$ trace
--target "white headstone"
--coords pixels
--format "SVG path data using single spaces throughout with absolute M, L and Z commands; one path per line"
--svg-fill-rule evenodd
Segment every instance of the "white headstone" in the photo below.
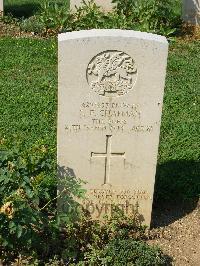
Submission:
M 4 9 L 3 0 L 0 0 L 0 15 L 3 14 Z
M 168 50 L 168 44 L 166 38 L 157 35 L 132 31 L 114 30 L 92 30 L 59 34 L 59 74 L 58 119 L 58 165 L 60 169 L 64 168 L 68 174 L 86 181 L 87 199 L 82 203 L 95 219 L 99 219 L 105 214 L 110 215 L 114 205 L 124 209 L 126 215 L 132 215 L 137 209 L 144 224 L 150 225 L 159 139 L 162 108 L 166 70 Z
M 191 24 L 196 25 L 200 25 L 200 0 L 183 0 L 183 20 L 188 23 Z
M 95 2 L 97 5 L 102 7 L 104 11 L 111 11 L 113 7 L 112 0 L 95 0 Z M 83 3 L 83 1 L 81 0 L 70 0 L 70 8 L 73 10 L 75 10 L 75 7 L 80 7 Z M 88 0 L 86 0 L 86 3 L 88 3 Z

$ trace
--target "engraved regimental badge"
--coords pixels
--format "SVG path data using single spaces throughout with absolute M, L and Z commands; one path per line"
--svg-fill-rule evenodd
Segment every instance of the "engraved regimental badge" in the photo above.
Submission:
M 92 90 L 93 90 L 97 93 L 102 96 L 110 97 L 111 96 L 116 97 L 124 95 L 134 88 L 137 78 L 137 68 L 134 60 L 127 54 L 123 52 L 117 51 L 104 51 L 93 58 L 90 62 L 87 68 L 87 80 Z

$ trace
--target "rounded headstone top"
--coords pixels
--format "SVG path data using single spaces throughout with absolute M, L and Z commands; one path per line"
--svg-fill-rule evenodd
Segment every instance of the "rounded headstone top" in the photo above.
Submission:
M 58 40 L 60 41 L 64 41 L 72 39 L 76 39 L 102 37 L 130 38 L 141 39 L 152 41 L 156 41 L 164 44 L 168 44 L 166 37 L 160 35 L 149 33 L 137 31 L 130 30 L 110 29 L 94 29 L 90 30 L 85 30 L 62 33 L 58 35 Z

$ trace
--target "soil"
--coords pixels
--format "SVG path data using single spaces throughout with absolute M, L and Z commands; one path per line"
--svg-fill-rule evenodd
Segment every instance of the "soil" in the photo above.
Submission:
M 182 266 L 200 266 L 200 201 L 190 204 L 179 204 L 175 206 L 170 206 L 167 208 L 154 208 L 155 210 L 153 216 L 153 228 L 150 232 L 151 238 L 147 243 L 154 245 L 158 245 L 161 249 L 169 258 L 169 265 Z
M 11 36 L 15 35 L 14 36 L 18 35 L 19 29 L 18 27 L 14 25 L 10 25 L 9 27 L 0 20 L 0 37 L 12 35 Z
M 33 32 L 27 32 L 21 31 L 20 27 L 16 24 L 5 24 L 4 22 L 0 20 L 0 38 L 3 37 L 12 37 L 21 38 L 19 37 L 26 38 L 35 38 L 39 39 L 43 38 L 48 37 L 47 34 L 45 35 L 40 34 L 40 35 Z M 49 35 L 50 36 L 51 36 L 50 32 Z
M 19 26 L 18 26 L 14 24 L 6 24 L 0 20 L 0 38 L 3 37 L 9 36 L 12 37 L 30 37 L 34 35 L 33 33 L 27 33 L 21 32 Z

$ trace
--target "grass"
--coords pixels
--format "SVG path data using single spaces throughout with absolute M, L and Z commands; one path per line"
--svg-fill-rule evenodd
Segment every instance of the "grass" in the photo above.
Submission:
M 168 65 L 167 84 L 165 94 L 165 101 L 163 118 L 161 139 L 160 156 L 160 161 L 172 160 L 192 158 L 196 160 L 199 159 L 198 143 L 200 130 L 199 125 L 198 111 L 199 105 L 199 88 L 200 80 L 199 71 L 200 53 L 197 51 L 200 49 L 200 45 L 199 41 L 189 43 L 182 43 L 178 44 L 171 49 Z
M 200 144 L 199 140 L 200 130 L 200 125 L 198 116 L 200 99 L 199 90 L 200 79 L 199 70 L 200 52 L 199 54 L 200 45 L 199 41 L 188 42 L 188 43 L 181 42 L 172 46 L 169 55 L 164 104 L 161 131 L 159 154 L 159 164 L 157 168 L 157 173 L 156 194 L 158 198 L 165 199 L 172 201 L 187 198 L 191 198 L 200 195 Z
M 6 145 L 14 147 L 17 145 L 23 150 L 28 149 L 36 145 L 47 145 L 56 158 L 56 130 L 57 96 L 57 43 L 55 39 L 48 40 L 30 39 L 22 39 L 2 38 L 0 41 L 0 70 L 0 90 L 1 100 L 0 111 L 1 115 L 0 128 L 0 141 Z M 200 82 L 199 69 L 200 56 L 199 52 L 200 48 L 200 44 L 197 40 L 192 42 L 179 42 L 171 46 L 169 56 L 163 114 L 161 131 L 161 135 L 157 173 L 156 194 L 158 198 L 170 199 L 177 198 L 192 197 L 200 195 L 200 167 L 199 163 L 200 155 L 199 139 L 200 131 L 198 114 L 199 102 L 199 86 Z
M 56 143 L 55 134 L 56 136 L 56 106 L 57 70 L 57 57 L 56 53 L 57 47 L 55 40 L 14 39 L 7 38 L 0 40 L 0 67 L 1 71 L 0 73 L 1 103 L 0 110 L 1 116 L 0 129 L 1 139 L 5 138 L 11 143 L 18 145 L 18 146 L 29 147 L 39 144 L 46 144 L 55 147 Z

